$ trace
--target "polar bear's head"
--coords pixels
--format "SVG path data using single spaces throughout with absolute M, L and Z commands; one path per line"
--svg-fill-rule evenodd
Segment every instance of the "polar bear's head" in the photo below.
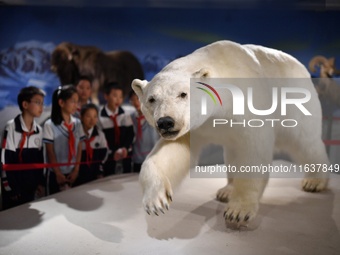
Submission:
M 132 83 L 132 87 L 138 96 L 141 103 L 141 109 L 149 123 L 156 128 L 161 137 L 168 140 L 175 140 L 180 137 L 189 132 L 190 128 L 190 78 L 206 77 L 209 73 L 207 69 L 203 68 L 194 71 L 188 70 L 185 68 L 177 68 L 180 67 L 171 65 L 166 67 L 150 81 L 135 79 Z

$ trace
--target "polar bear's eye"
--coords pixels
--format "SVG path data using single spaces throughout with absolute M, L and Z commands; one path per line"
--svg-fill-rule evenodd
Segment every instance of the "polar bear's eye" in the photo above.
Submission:
M 182 92 L 180 95 L 180 97 L 184 99 L 185 97 L 186 99 L 187 93 Z
M 149 103 L 154 103 L 155 101 L 156 100 L 152 97 L 151 96 L 148 100 Z

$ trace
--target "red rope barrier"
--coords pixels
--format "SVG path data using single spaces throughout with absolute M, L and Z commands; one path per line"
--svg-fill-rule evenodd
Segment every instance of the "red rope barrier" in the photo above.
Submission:
M 81 162 L 67 163 L 38 163 L 18 164 L 3 164 L 2 166 L 2 170 L 5 171 L 11 171 L 30 170 L 37 169 L 50 168 L 64 166 L 77 165 L 86 164 L 101 163 L 104 161 L 100 161 L 98 160 L 96 161 Z M 142 154 L 148 155 L 149 153 L 150 152 L 146 152 Z M 109 159 L 105 162 L 110 161 L 115 159 Z M 127 156 L 125 159 L 127 158 L 131 158 L 131 156 Z
M 333 120 L 339 121 L 340 119 L 340 117 L 332 117 Z M 323 119 L 323 120 L 327 120 L 330 118 L 328 116 L 324 116 Z
M 29 170 L 38 169 L 49 168 L 65 166 L 76 165 L 87 164 L 100 163 L 103 161 L 93 161 L 89 162 L 84 162 L 64 163 L 40 163 L 20 164 L 3 164 L 2 166 L 2 170 L 5 171 L 12 171 Z M 340 140 L 325 140 L 323 141 L 325 145 L 340 145 Z
M 105 162 L 98 160 L 96 161 L 79 162 L 69 163 L 37 163 L 17 164 L 3 164 L 2 166 L 2 170 L 5 171 L 14 171 L 27 170 L 38 169 L 49 168 L 65 166 L 76 165 L 87 164 L 100 163 Z M 106 162 L 109 161 L 113 160 L 115 159 L 107 159 Z M 127 156 L 125 159 L 127 158 L 131 158 L 131 156 Z M 146 155 L 150 153 L 148 152 L 144 154 Z
M 59 167 L 63 166 L 76 165 L 92 163 L 98 163 L 103 161 L 94 161 L 92 162 L 83 162 L 65 163 L 39 163 L 21 164 L 3 164 L 3 170 L 6 171 L 13 171 L 38 169 L 47 168 Z
M 324 140 L 325 145 L 340 145 L 340 140 Z

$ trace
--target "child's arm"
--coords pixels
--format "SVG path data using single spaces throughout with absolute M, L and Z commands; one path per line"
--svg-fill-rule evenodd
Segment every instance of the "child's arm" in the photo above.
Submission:
M 16 151 L 16 147 L 14 143 L 14 127 L 8 123 L 7 124 L 3 133 L 2 141 L 1 160 L 3 164 L 5 164 L 18 163 Z M 4 171 L 1 176 L 2 182 L 3 187 L 5 192 L 10 192 L 10 195 L 12 199 L 16 200 L 20 194 L 20 188 L 16 180 L 17 175 L 17 171 L 10 171 L 6 172 Z
M 135 136 L 133 128 L 133 123 L 130 115 L 125 115 L 125 120 L 124 118 L 125 124 L 124 122 L 125 126 L 126 132 L 122 142 L 122 147 L 114 153 L 114 160 L 118 160 L 124 158 L 125 158 L 128 156 L 128 152 L 131 147 L 133 141 Z
M 126 133 L 125 140 L 123 145 L 128 151 L 131 146 L 133 142 L 135 135 L 133 127 L 133 123 L 130 115 L 126 115 L 125 119 L 126 123 Z
M 102 161 L 98 164 L 97 173 L 97 178 L 103 177 L 103 174 L 104 164 L 107 160 L 110 153 L 105 135 L 102 130 L 98 130 L 99 136 L 98 142 L 99 144 L 98 148 L 96 148 L 96 150 L 98 154 L 98 159 Z
M 49 120 L 45 122 L 43 130 L 43 141 L 45 145 L 46 152 L 47 162 L 54 164 L 58 163 L 57 160 L 56 154 L 54 148 L 54 141 L 55 137 L 54 132 L 52 127 L 53 123 Z M 52 168 L 56 176 L 56 180 L 59 185 L 64 185 L 66 181 L 65 177 L 62 173 L 59 167 L 54 167 Z
M 51 143 L 47 143 L 45 144 L 46 148 L 46 151 L 48 162 L 53 164 L 58 163 L 56 159 L 55 150 L 54 152 L 53 144 Z M 66 181 L 66 179 L 64 175 L 61 171 L 59 167 L 54 167 L 52 168 L 56 176 L 57 183 L 60 185 L 63 185 Z
M 79 173 L 79 169 L 80 165 L 78 164 L 76 164 L 72 171 L 68 177 L 69 178 L 67 178 L 70 183 L 73 184 L 77 178 Z M 79 141 L 77 150 L 76 163 L 80 163 L 81 162 L 82 146 L 82 141 Z

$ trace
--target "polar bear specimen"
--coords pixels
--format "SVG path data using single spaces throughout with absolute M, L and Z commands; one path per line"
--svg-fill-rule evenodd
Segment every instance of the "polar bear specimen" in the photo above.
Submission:
M 296 164 L 330 164 L 321 137 L 321 106 L 309 74 L 305 67 L 293 57 L 280 51 L 255 45 L 242 45 L 229 41 L 219 41 L 201 48 L 186 56 L 173 61 L 161 70 L 150 82 L 136 79 L 132 83 L 132 87 L 140 99 L 142 110 L 148 122 L 156 128 L 162 137 L 143 163 L 139 178 L 143 191 L 143 206 L 147 213 L 156 215 L 169 209 L 169 205 L 172 200 L 173 190 L 189 172 L 189 168 L 197 164 L 201 148 L 206 144 L 211 143 L 222 145 L 224 150 L 224 158 L 230 164 L 239 168 L 243 165 L 252 165 L 256 166 L 272 163 L 274 150 L 279 149 L 289 154 Z M 190 134 L 201 126 L 208 125 L 212 117 L 221 118 L 237 118 L 232 113 L 232 101 L 228 92 L 221 93 L 222 100 L 227 103 L 204 119 L 197 117 L 190 108 L 190 78 L 208 79 L 213 78 L 305 78 L 304 87 L 310 92 L 311 98 L 304 106 L 311 112 L 313 116 L 304 116 L 301 111 L 288 111 L 286 117 L 290 119 L 298 119 L 299 123 L 295 128 L 283 127 L 279 125 L 256 128 L 247 127 L 243 128 L 219 128 L 214 132 L 197 134 L 201 138 L 196 140 L 190 139 Z M 268 174 L 248 178 L 249 173 L 239 173 L 228 177 L 228 184 L 217 191 L 217 200 L 227 202 L 224 213 L 225 223 L 235 223 L 239 225 L 246 225 L 256 216 L 259 206 L 259 202 L 268 180 Z M 302 183 L 303 190 L 311 192 L 318 192 L 323 190 L 327 187 L 328 179 L 328 172 L 307 173 Z M 259 88 L 261 92 L 260 101 L 268 101 L 270 86 L 280 86 L 280 84 L 267 85 Z M 246 112 L 244 118 L 251 118 L 250 112 Z

